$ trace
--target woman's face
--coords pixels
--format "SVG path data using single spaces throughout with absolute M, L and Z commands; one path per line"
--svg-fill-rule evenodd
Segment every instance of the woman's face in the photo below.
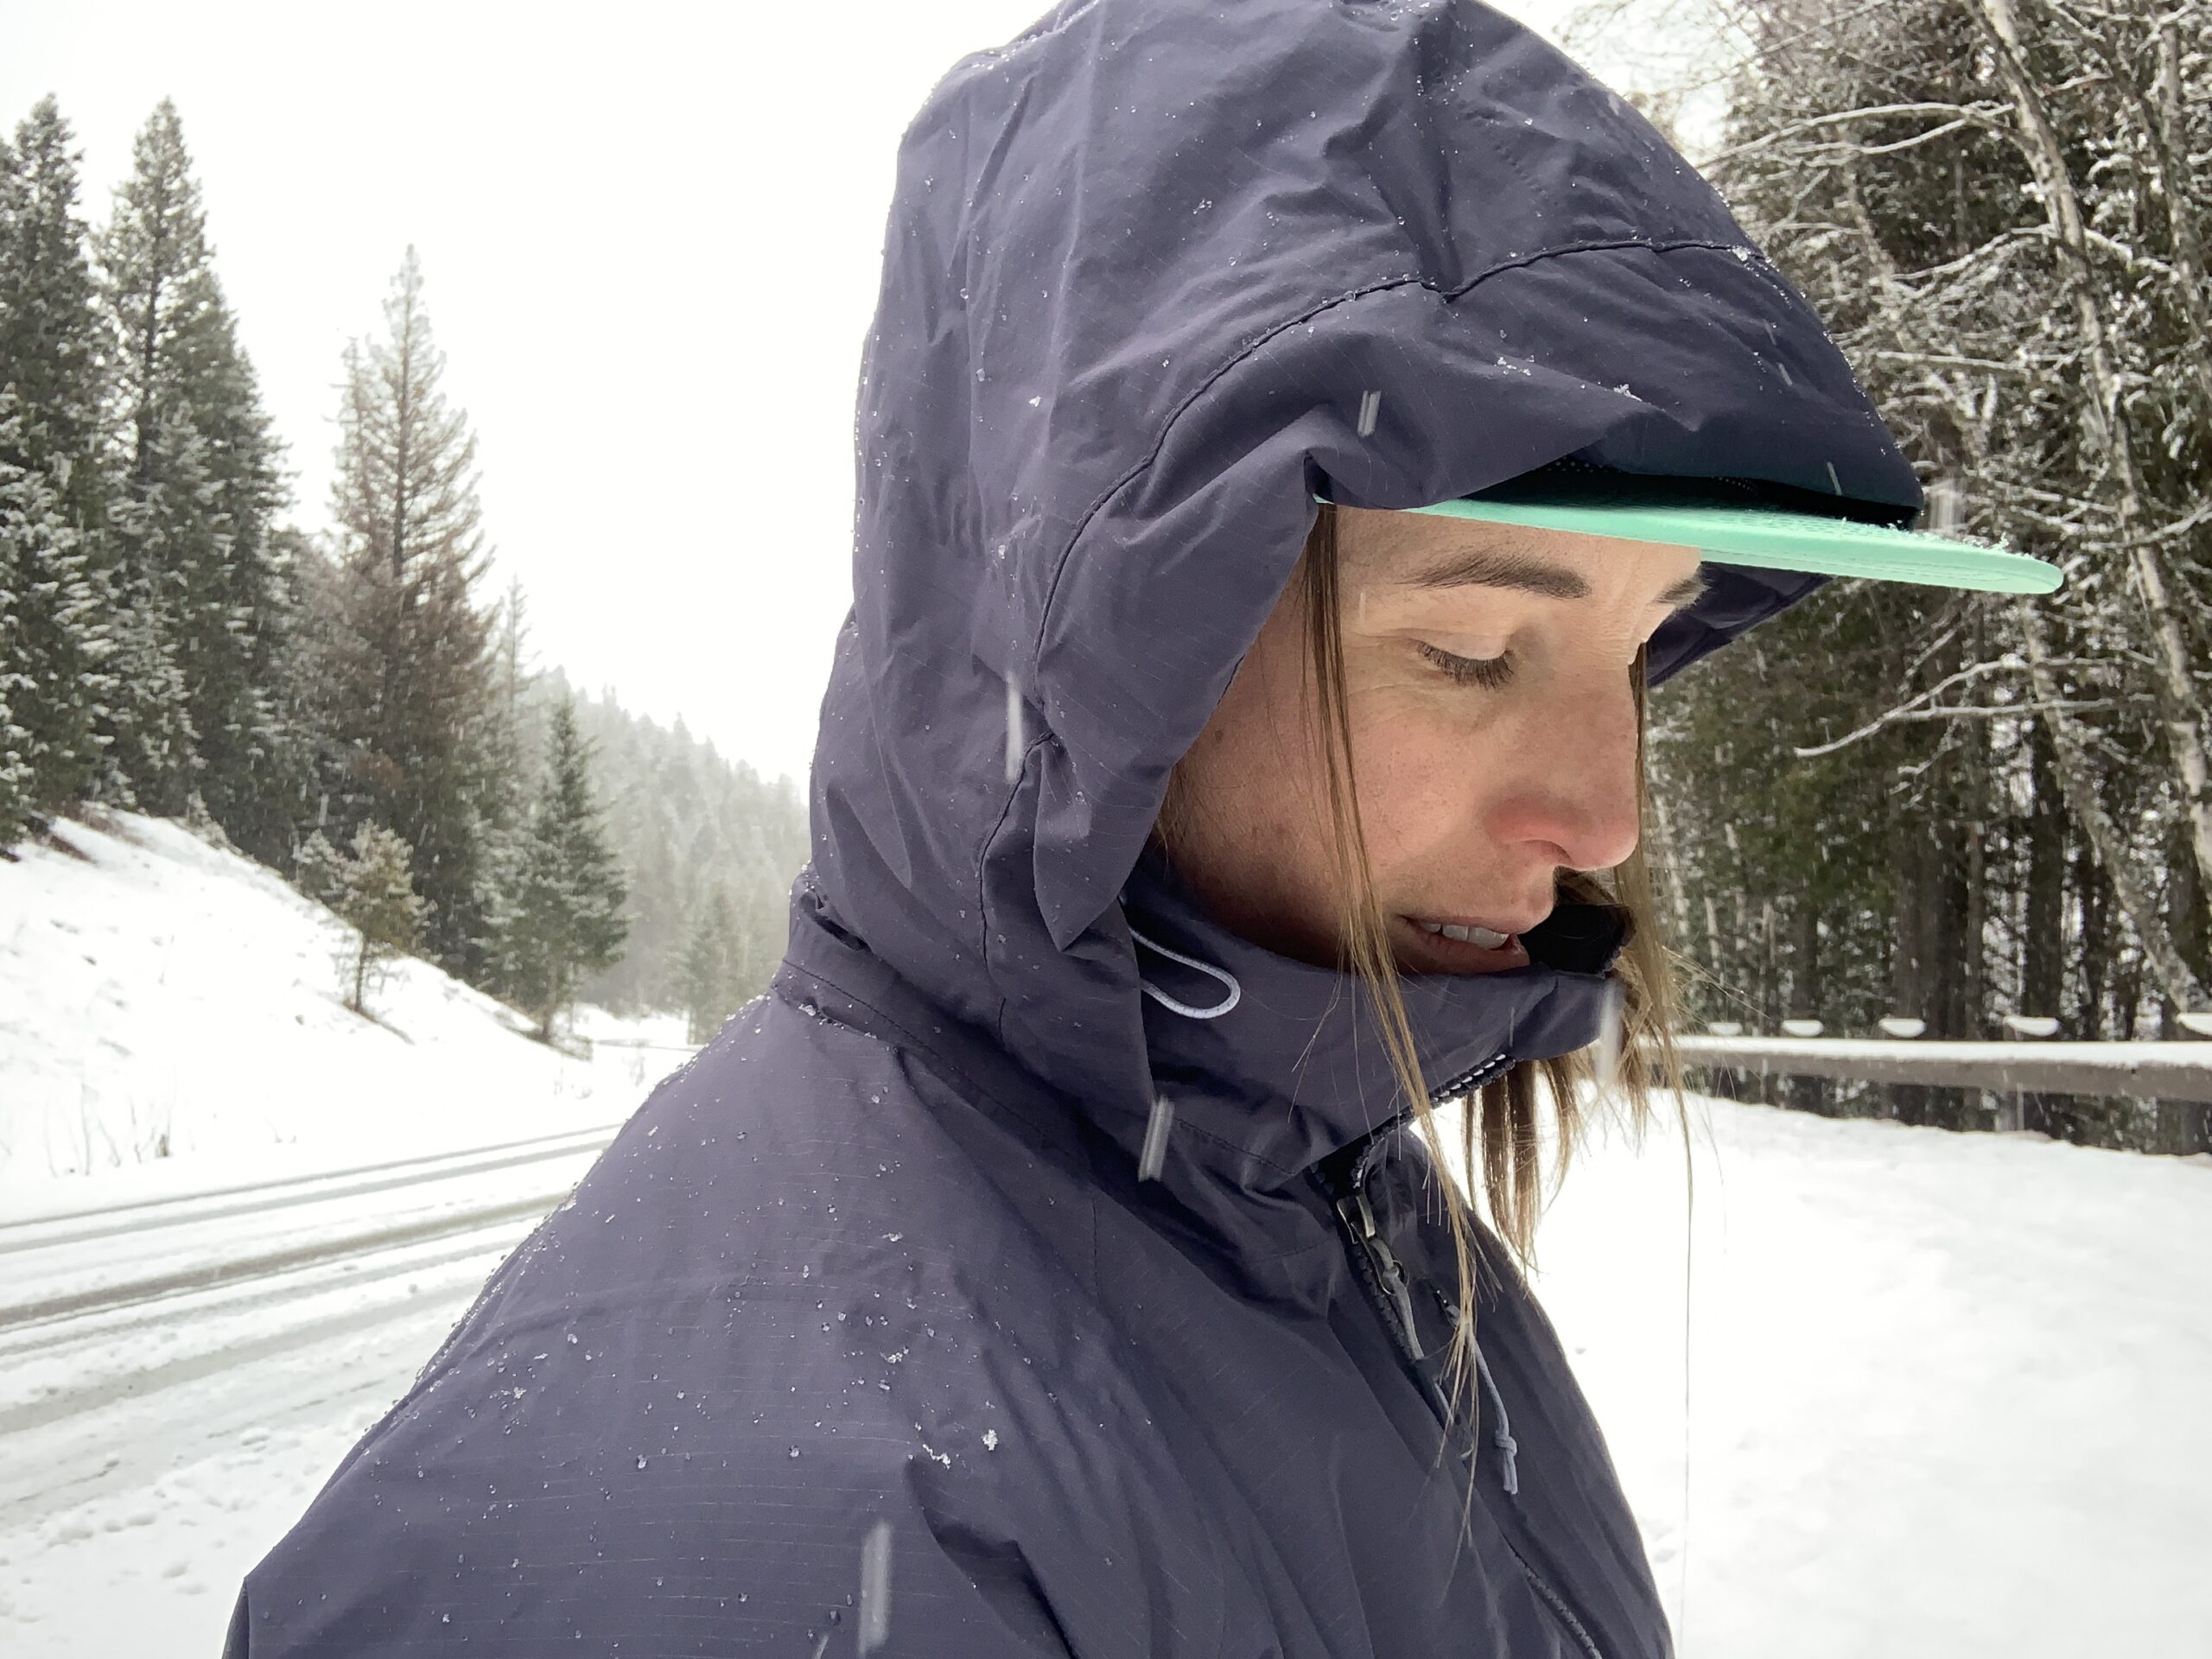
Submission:
M 1696 552 L 1678 547 L 1417 514 L 1337 508 L 1341 633 L 1354 772 L 1375 888 L 1402 973 L 1468 973 L 1525 965 L 1519 938 L 1552 911 L 1557 872 L 1611 868 L 1637 844 L 1637 722 L 1630 669 L 1640 645 L 1700 588 Z M 1336 962 L 1341 929 L 1329 861 L 1325 772 L 1310 690 L 1303 582 L 1294 581 L 1260 632 L 1211 721 L 1177 769 L 1192 809 L 1176 866 L 1220 924 L 1279 953 L 1327 966 Z M 1471 942 L 1432 931 L 1438 923 L 1478 930 Z

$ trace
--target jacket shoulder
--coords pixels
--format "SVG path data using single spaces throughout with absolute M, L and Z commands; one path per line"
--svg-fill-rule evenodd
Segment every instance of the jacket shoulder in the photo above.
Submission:
M 658 1088 L 563 1205 L 505 1261 L 409 1392 L 357 1446 L 292 1530 L 247 1580 L 233 1623 L 230 1657 L 435 1651 L 474 1639 L 692 1651 L 755 1645 L 804 1655 L 858 1619 L 880 1619 L 885 1573 L 898 1650 L 927 1655 L 1051 1655 L 1083 1654 L 1210 1653 L 1205 1644 L 1151 1643 L 1160 1616 L 1192 1599 L 1164 1580 L 1149 1529 L 1188 1540 L 1199 1596 L 1211 1553 L 1171 1492 L 1141 1489 L 1173 1469 L 1143 1451 L 1150 1424 L 1050 1239 L 995 1192 L 1007 1177 L 948 1131 L 897 1052 L 772 1001 Z M 1197 1630 L 1203 1602 L 1178 1616 Z

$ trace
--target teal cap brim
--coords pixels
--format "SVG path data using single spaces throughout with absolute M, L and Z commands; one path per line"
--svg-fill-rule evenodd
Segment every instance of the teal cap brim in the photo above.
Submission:
M 1510 500 L 1467 497 L 1408 510 L 1424 513 L 1694 548 L 1717 563 L 1985 591 L 2048 594 L 2062 585 L 2062 572 L 2045 561 L 2004 549 L 1949 539 L 1940 535 L 1766 507 L 1610 499 L 1598 504 L 1566 496 L 1548 499 L 1522 494 Z

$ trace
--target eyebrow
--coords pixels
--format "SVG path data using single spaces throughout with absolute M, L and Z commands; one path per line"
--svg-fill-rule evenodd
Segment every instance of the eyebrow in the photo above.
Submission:
M 1563 600 L 1580 600 L 1590 597 L 1590 586 L 1579 573 L 1522 555 L 1485 548 L 1467 549 L 1402 578 L 1408 586 L 1436 588 L 1477 585 L 1511 588 Z M 1708 590 L 1708 581 L 1700 572 L 1672 585 L 1656 597 L 1654 602 L 1676 607 L 1692 604 Z

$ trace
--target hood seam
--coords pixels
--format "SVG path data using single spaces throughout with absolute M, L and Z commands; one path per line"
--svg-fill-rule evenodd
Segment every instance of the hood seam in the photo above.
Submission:
M 898 1017 L 844 985 L 786 957 L 783 969 L 823 986 L 879 1019 L 901 1039 L 895 1042 L 877 1033 L 837 1020 L 833 1023 L 924 1063 L 929 1069 L 950 1074 L 940 1081 L 969 1090 L 1018 1121 L 1041 1130 L 1046 1128 L 1033 1113 L 1016 1105 L 976 1079 L 949 1057 L 925 1044 Z M 778 1000 L 804 1018 L 804 1012 L 779 990 Z
M 1749 242 L 1726 243 L 1706 237 L 1661 240 L 1630 237 L 1559 245 L 1493 263 L 1452 289 L 1438 288 L 1416 273 L 1391 276 L 1329 297 L 1282 321 L 1239 348 L 1206 375 L 1168 415 L 1139 461 L 1108 486 L 1087 507 L 1056 558 L 1023 667 L 1033 675 L 1052 620 L 1066 570 L 1088 528 L 1109 503 L 1154 466 L 1174 429 L 1196 404 L 1232 371 L 1287 332 L 1331 310 L 1378 293 L 1420 286 L 1436 295 L 1448 307 L 1491 277 L 1512 270 L 1527 269 L 1548 259 L 1584 253 L 1642 251 L 1662 256 L 1691 251 L 1748 254 L 1744 264 L 1773 268 L 1763 251 Z M 989 973 L 992 958 L 988 945 L 991 921 L 982 879 L 994 844 L 1003 832 L 1035 751 L 1058 739 L 1048 724 L 1023 755 L 1022 767 L 1002 804 L 1000 817 L 981 842 L 976 864 L 982 963 Z M 1001 994 L 993 1027 L 1003 1043 L 1007 999 Z
M 1152 467 L 1176 424 L 1222 378 L 1283 334 L 1335 308 L 1380 293 L 1411 287 L 1426 288 L 1450 305 L 1495 275 L 1530 267 L 1547 259 L 1580 253 L 1638 250 L 1661 254 L 1694 250 L 1731 253 L 1740 247 L 1751 257 L 1745 264 L 1771 264 L 1761 251 L 1748 243 L 1731 244 L 1704 238 L 1658 240 L 1624 238 L 1562 245 L 1511 257 L 1486 267 L 1452 289 L 1440 289 L 1416 273 L 1387 277 L 1329 297 L 1281 321 L 1243 346 L 1205 376 L 1168 415 L 1141 460 L 1103 491 L 1084 512 L 1055 563 L 1029 658 L 1033 664 L 1039 655 L 1068 561 L 1096 515 L 1115 497 Z

